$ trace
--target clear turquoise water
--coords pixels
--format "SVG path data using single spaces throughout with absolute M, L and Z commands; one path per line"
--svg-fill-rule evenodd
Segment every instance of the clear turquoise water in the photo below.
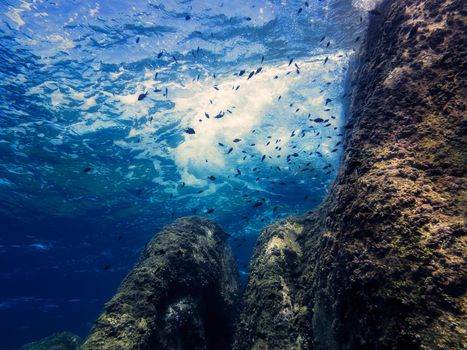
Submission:
M 311 210 L 322 200 L 337 171 L 341 154 L 341 137 L 345 120 L 345 79 L 351 58 L 363 40 L 370 1 L 322 0 L 304 1 L 64 1 L 10 1 L 0 3 L 0 319 L 1 349 L 16 349 L 21 344 L 64 329 L 84 335 L 154 232 L 177 217 L 196 214 L 214 219 L 231 235 L 231 241 L 243 278 L 247 273 L 247 263 L 257 235 L 268 223 L 286 216 Z M 138 101 L 138 96 L 148 91 L 146 98 Z

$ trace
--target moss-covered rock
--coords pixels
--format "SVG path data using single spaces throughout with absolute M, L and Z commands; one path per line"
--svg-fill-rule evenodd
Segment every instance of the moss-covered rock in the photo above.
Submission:
M 308 311 L 304 305 L 297 302 L 296 297 L 297 280 L 300 270 L 300 263 L 303 252 L 298 241 L 303 232 L 305 220 L 297 218 L 289 218 L 270 226 L 263 231 L 257 242 L 252 259 L 249 280 L 243 301 L 242 316 L 237 326 L 234 348 L 238 350 L 247 349 L 308 349 L 310 340 L 305 337 L 308 324 L 306 318 Z
M 82 339 L 78 336 L 68 332 L 60 332 L 47 337 L 38 341 L 26 344 L 22 346 L 20 350 L 79 350 L 82 343 Z
M 352 93 L 344 143 L 345 147 L 342 166 L 328 197 L 317 211 L 300 219 L 293 219 L 300 227 L 298 236 L 287 221 L 273 225 L 262 233 L 255 252 L 236 339 L 237 349 L 463 349 L 466 343 L 466 288 L 467 284 L 465 212 L 467 195 L 466 164 L 467 154 L 465 92 L 466 70 L 465 49 L 466 37 L 465 2 L 460 0 L 387 0 L 372 14 L 366 43 L 363 48 L 353 78 Z M 292 265 L 283 257 L 286 250 L 294 251 L 297 257 Z M 293 317 L 285 321 L 288 299 L 293 307 Z
M 177 349 L 195 350 L 200 349 L 227 349 L 230 345 L 238 295 L 238 275 L 230 248 L 226 243 L 227 234 L 217 225 L 209 220 L 197 217 L 180 218 L 160 231 L 146 247 L 138 263 L 122 283 L 114 297 L 105 307 L 84 345 L 82 350 Z

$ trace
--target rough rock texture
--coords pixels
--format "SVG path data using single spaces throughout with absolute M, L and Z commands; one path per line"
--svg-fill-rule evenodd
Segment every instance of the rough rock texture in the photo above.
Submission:
M 197 217 L 180 218 L 159 232 L 147 246 L 136 266 L 124 280 L 112 300 L 106 304 L 103 314 L 99 318 L 84 345 L 83 350 L 126 349 L 150 350 L 165 349 L 184 349 L 188 350 L 205 349 L 225 349 L 229 347 L 233 330 L 233 319 L 236 314 L 236 306 L 238 294 L 238 273 L 229 247 L 225 242 L 227 235 L 219 226 L 209 220 Z
M 57 333 L 40 340 L 36 342 L 29 343 L 22 346 L 20 350 L 78 350 L 83 340 L 78 336 L 68 332 L 60 332 L 62 333 Z
M 273 225 L 263 232 L 257 244 L 241 316 L 235 338 L 235 349 L 463 349 L 466 343 L 466 288 L 467 284 L 465 224 L 466 196 L 466 91 L 464 83 L 467 76 L 465 0 L 391 0 L 383 3 L 372 17 L 366 44 L 362 50 L 353 82 L 342 167 L 323 205 L 312 214 Z
M 303 252 L 297 241 L 302 234 L 305 220 L 300 218 L 290 218 L 271 225 L 265 229 L 258 239 L 250 266 L 249 281 L 244 295 L 242 317 L 237 327 L 238 329 L 233 348 L 238 350 L 245 349 L 308 349 L 308 340 L 302 337 L 303 319 L 308 313 L 307 307 L 297 302 L 296 297 L 296 282 L 300 275 L 300 265 Z

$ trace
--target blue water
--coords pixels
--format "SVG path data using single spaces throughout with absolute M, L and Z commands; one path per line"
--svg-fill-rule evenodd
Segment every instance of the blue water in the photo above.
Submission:
M 274 220 L 313 209 L 323 199 L 338 169 L 345 116 L 345 80 L 352 57 L 364 38 L 368 10 L 374 1 L 325 0 L 297 1 L 212 1 L 166 1 L 1 0 L 0 10 L 0 348 L 8 350 L 63 329 L 85 336 L 100 311 L 154 233 L 175 218 L 194 214 L 206 216 L 220 223 L 230 236 L 242 276 L 246 277 L 249 256 L 260 230 Z

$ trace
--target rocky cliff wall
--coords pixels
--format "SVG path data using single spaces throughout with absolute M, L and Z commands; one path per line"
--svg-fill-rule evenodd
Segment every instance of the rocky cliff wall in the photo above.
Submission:
M 465 2 L 458 0 L 429 1 L 393 0 L 384 2 L 376 11 L 372 11 L 368 35 L 353 76 L 342 166 L 328 197 L 317 211 L 301 218 L 292 218 L 268 227 L 259 238 L 251 265 L 251 274 L 243 301 L 243 309 L 235 338 L 235 349 L 462 349 L 466 341 L 466 263 L 465 217 L 467 184 L 465 176 L 466 164 L 466 48 Z

